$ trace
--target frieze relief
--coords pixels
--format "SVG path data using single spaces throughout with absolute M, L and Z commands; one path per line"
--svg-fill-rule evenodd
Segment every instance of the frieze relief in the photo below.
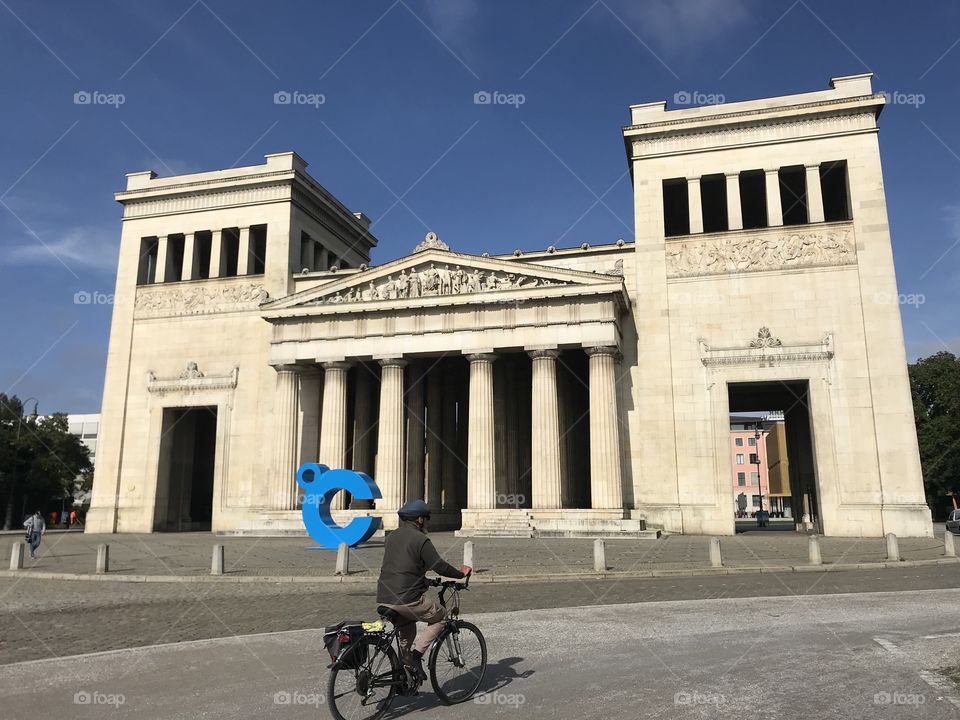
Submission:
M 442 263 L 431 262 L 427 264 L 403 269 L 397 273 L 372 280 L 365 285 L 360 284 L 316 299 L 306 304 L 313 305 L 335 304 L 416 298 L 434 296 L 457 295 L 570 284 L 569 282 L 532 277 L 519 273 L 499 272 Z
M 176 287 L 160 284 L 150 287 L 138 287 L 135 304 L 135 318 L 143 318 L 220 313 L 255 309 L 270 297 L 261 283 L 242 283 L 217 284 L 192 284 L 188 286 Z
M 675 278 L 811 267 L 851 265 L 856 263 L 856 250 L 850 228 L 811 229 L 807 226 L 803 230 L 792 231 L 782 230 L 776 234 L 769 233 L 715 237 L 680 241 L 668 241 L 666 249 L 666 265 L 668 277 Z

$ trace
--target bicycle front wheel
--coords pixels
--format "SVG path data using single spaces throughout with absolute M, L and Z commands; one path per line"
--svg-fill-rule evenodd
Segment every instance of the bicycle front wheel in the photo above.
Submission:
M 384 715 L 392 702 L 403 678 L 399 660 L 392 646 L 388 645 L 382 646 L 379 638 L 367 636 L 350 651 L 344 654 L 343 661 L 335 664 L 330 670 L 327 689 L 327 705 L 334 720 L 377 720 Z M 356 653 L 356 657 L 350 657 L 351 652 Z
M 461 703 L 471 698 L 480 687 L 487 663 L 487 650 L 484 638 L 476 626 L 466 621 L 457 620 L 448 624 L 435 641 L 429 657 L 429 667 L 431 683 L 438 697 L 446 704 L 454 704 Z

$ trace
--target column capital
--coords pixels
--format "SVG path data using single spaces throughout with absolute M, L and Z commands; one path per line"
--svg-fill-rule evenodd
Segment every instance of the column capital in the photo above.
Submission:
M 700 184 L 701 180 L 701 176 L 698 176 L 694 177 L 690 177 L 686 178 L 688 185 L 691 184 Z
M 584 352 L 589 356 L 610 356 L 617 360 L 621 357 L 621 352 L 619 348 L 615 346 L 593 346 L 589 347 L 584 347 Z
M 555 348 L 550 349 L 536 349 L 528 351 L 528 355 L 531 359 L 546 358 L 555 360 L 560 354 L 560 350 Z
M 728 180 L 733 179 L 739 179 L 740 171 L 727 171 L 723 173 Z
M 779 167 L 775 167 L 777 168 L 764 168 L 764 173 L 769 176 L 770 175 L 779 173 Z
M 352 363 L 345 361 L 328 361 L 326 362 L 321 362 L 320 365 L 324 370 L 340 370 L 347 371 L 352 367 Z
M 804 166 L 805 170 L 815 170 L 813 169 L 819 170 L 820 166 L 820 163 L 805 163 Z
M 280 363 L 272 365 L 274 369 L 278 374 L 282 372 L 297 373 L 301 372 L 304 367 L 293 363 Z
M 470 353 L 465 355 L 466 359 L 471 363 L 480 362 L 487 362 L 491 363 L 498 359 L 498 355 L 491 352 L 482 352 L 480 353 Z
M 382 368 L 393 367 L 397 367 L 402 368 L 406 367 L 410 362 L 400 357 L 395 357 L 393 358 L 379 358 L 378 361 Z

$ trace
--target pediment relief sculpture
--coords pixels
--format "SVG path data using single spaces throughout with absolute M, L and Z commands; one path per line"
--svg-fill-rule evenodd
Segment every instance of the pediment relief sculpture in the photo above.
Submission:
M 468 294 L 571 284 L 564 281 L 531 276 L 520 272 L 509 272 L 467 267 L 456 264 L 431 262 L 403 269 L 396 273 L 358 284 L 312 300 L 308 304 L 334 304 L 418 298 L 423 297 Z

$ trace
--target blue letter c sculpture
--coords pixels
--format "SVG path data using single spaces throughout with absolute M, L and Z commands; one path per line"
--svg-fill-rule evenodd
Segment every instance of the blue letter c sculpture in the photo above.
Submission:
M 345 490 L 357 499 L 366 500 L 380 499 L 382 495 L 372 478 L 364 473 L 343 469 L 331 469 L 325 465 L 317 463 L 305 463 L 297 470 L 296 481 L 305 494 L 302 505 L 302 518 L 308 534 L 323 548 L 336 549 L 342 542 L 354 547 L 368 540 L 381 527 L 381 519 L 377 517 L 356 517 L 345 527 L 338 526 L 331 516 L 331 501 L 338 492 Z

